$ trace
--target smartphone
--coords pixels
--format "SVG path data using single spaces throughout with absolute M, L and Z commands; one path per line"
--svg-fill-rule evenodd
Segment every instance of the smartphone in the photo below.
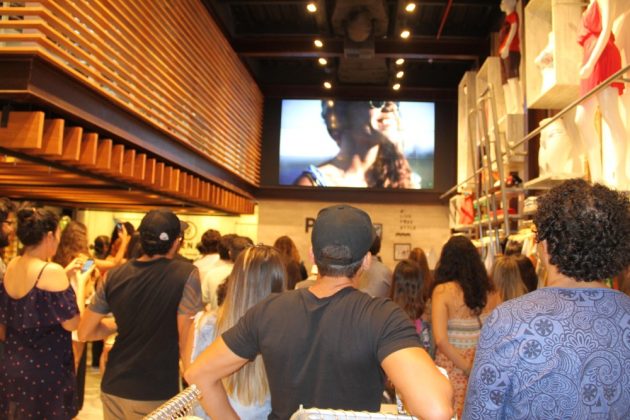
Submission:
M 122 223 L 116 223 L 116 228 L 117 230 L 121 230 L 122 228 Z
M 81 268 L 81 273 L 85 273 L 86 272 L 91 268 L 94 263 L 94 259 L 89 259 L 88 258 Z

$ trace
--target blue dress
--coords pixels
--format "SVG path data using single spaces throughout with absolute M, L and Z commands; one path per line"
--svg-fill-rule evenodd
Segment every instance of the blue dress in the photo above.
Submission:
M 71 333 L 62 328 L 61 323 L 74 317 L 78 312 L 75 294 L 71 287 L 61 292 L 49 292 L 37 288 L 37 284 L 22 298 L 14 299 L 7 294 L 4 283 L 0 282 L 0 323 L 6 325 L 6 335 L 4 359 L 0 361 L 0 419 L 71 419 L 78 414 L 76 387 L 76 381 L 71 343 Z
M 483 327 L 478 345 L 473 369 L 470 375 L 463 419 L 630 419 L 630 297 L 614 290 L 602 288 L 592 289 L 543 288 L 504 303 L 493 311 Z

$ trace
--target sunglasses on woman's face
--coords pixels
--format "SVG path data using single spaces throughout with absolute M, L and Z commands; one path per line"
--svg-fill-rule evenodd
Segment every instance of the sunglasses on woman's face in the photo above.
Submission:
M 400 102 L 384 101 L 378 101 L 372 100 L 368 102 L 371 109 L 382 109 L 387 104 L 394 104 L 396 108 L 398 107 L 399 103 Z

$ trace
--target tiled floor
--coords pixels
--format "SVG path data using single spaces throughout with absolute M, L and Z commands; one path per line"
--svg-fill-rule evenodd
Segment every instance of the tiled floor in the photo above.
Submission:
M 78 420 L 103 420 L 102 406 L 100 398 L 100 387 L 101 377 L 98 368 L 87 367 L 84 403 L 83 407 L 76 418 Z

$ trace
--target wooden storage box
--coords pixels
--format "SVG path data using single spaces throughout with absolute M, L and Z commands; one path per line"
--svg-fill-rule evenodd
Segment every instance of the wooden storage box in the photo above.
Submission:
M 579 97 L 579 74 L 583 53 L 582 48 L 577 41 L 584 3 L 577 1 L 555 0 L 531 0 L 525 8 L 526 91 L 527 103 L 528 108 L 541 109 L 562 109 Z M 548 46 L 550 33 L 554 39 L 554 48 L 549 51 L 553 61 L 552 66 L 546 68 L 544 81 L 541 67 L 536 63 L 536 59 Z

